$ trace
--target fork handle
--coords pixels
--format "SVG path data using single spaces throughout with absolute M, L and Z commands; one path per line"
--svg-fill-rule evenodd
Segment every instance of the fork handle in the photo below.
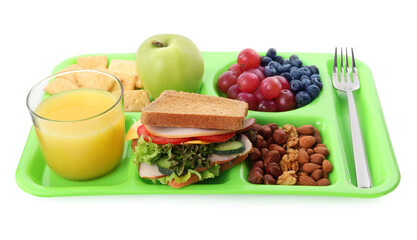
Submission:
M 352 139 L 354 157 L 356 173 L 357 181 L 357 186 L 360 188 L 370 188 L 371 186 L 370 174 L 364 149 L 363 140 L 359 123 L 355 101 L 351 90 L 348 91 L 346 91 L 348 99 L 349 110 Z

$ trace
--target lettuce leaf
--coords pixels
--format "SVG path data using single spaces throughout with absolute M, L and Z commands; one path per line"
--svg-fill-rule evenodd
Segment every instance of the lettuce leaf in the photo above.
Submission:
M 156 144 L 151 141 L 147 142 L 144 139 L 142 135 L 138 140 L 136 149 L 135 150 L 135 157 L 132 161 L 136 164 L 142 163 L 152 164 L 164 157 L 171 157 L 171 150 L 172 146 L 169 144 L 161 146 L 161 145 Z
M 214 166 L 204 171 L 200 172 L 198 172 L 194 170 L 189 169 L 187 173 L 186 174 L 181 176 L 177 176 L 176 173 L 173 173 L 169 176 L 164 177 L 155 179 L 157 180 L 162 184 L 166 184 L 172 180 L 175 179 L 177 183 L 182 183 L 188 181 L 192 174 L 196 174 L 199 178 L 200 181 L 210 178 L 214 178 L 220 174 L 220 166 L 219 164 L 215 164 Z

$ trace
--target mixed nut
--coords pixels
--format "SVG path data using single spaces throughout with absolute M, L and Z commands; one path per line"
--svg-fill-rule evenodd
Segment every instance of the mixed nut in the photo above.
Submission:
M 328 179 L 328 175 L 333 169 L 331 162 L 325 158 L 329 155 L 329 151 L 323 143 L 318 129 L 311 125 L 305 125 L 297 128 L 293 125 L 287 124 L 279 128 L 277 124 L 272 123 L 265 125 L 254 124 L 249 132 L 249 138 L 252 142 L 254 147 L 253 151 L 248 157 L 252 164 L 249 174 L 248 181 L 255 184 L 280 185 L 297 185 L 326 186 L 331 184 Z

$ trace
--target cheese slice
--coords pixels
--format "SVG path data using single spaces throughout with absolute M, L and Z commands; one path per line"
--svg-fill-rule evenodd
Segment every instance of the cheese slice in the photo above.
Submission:
M 141 121 L 139 120 L 133 124 L 128 131 L 125 137 L 125 141 L 128 141 L 133 139 L 137 139 L 139 138 L 137 132 L 137 128 L 141 125 Z

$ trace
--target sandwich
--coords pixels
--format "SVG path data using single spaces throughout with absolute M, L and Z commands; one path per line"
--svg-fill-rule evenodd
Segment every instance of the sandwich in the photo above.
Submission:
M 147 179 L 176 188 L 180 188 L 210 178 L 216 177 L 222 172 L 244 161 L 252 150 L 252 145 L 247 135 L 247 131 L 255 122 L 254 118 L 245 119 L 248 111 L 248 104 L 244 102 L 220 97 L 202 95 L 194 93 L 179 92 L 168 90 L 163 92 L 160 96 L 142 110 L 141 119 L 130 127 L 125 140 L 131 140 L 131 146 L 135 153 L 134 163 L 138 164 L 138 173 L 141 178 Z

